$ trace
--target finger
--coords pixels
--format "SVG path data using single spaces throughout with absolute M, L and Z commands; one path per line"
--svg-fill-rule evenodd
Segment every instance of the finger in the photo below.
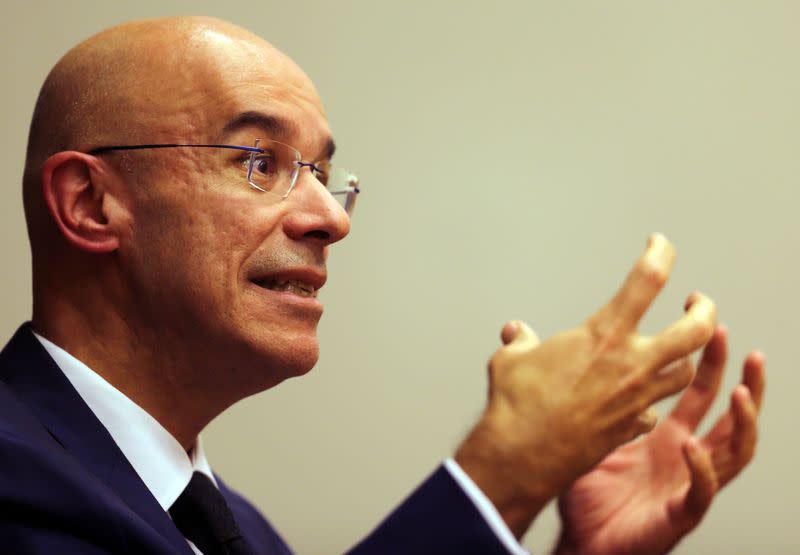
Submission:
M 765 362 L 764 355 L 757 351 L 752 351 L 744 361 L 742 384 L 748 389 L 757 413 L 760 409 L 765 389 Z M 719 419 L 704 438 L 704 442 L 713 445 L 727 443 L 734 430 L 734 417 L 731 409 Z
M 737 463 L 736 474 L 752 459 L 757 439 L 757 425 L 758 411 L 749 390 L 744 385 L 739 385 L 731 395 L 731 410 L 734 417 L 734 429 L 731 441 L 731 448 Z
M 689 357 L 685 357 L 666 366 L 652 377 L 647 383 L 648 391 L 648 403 L 650 404 L 674 394 L 688 386 L 694 378 L 695 374 L 695 366 Z
M 684 424 L 689 430 L 694 430 L 709 409 L 718 393 L 727 357 L 727 327 L 719 326 L 715 331 L 710 342 L 706 345 L 701 358 L 696 376 L 671 413 L 671 417 Z
M 520 322 L 511 320 L 505 323 L 501 331 L 501 339 L 504 345 L 506 345 L 512 341 L 519 331 Z
M 538 337 L 532 329 L 528 325 L 521 321 L 517 320 L 513 320 L 506 323 L 502 329 L 501 334 L 501 338 L 504 345 L 515 344 L 525 345 L 526 347 L 537 346 L 540 342 Z
M 702 442 L 711 449 L 713 462 L 721 487 L 731 480 L 747 465 L 754 455 L 757 438 L 757 409 L 748 389 L 743 385 L 738 385 L 731 397 L 731 405 L 729 411 L 719 420 L 715 426 Z
M 765 387 L 765 356 L 759 351 L 754 351 L 749 353 L 744 363 L 742 383 L 748 388 L 757 410 L 760 410 L 763 398 Z
M 701 293 L 696 292 L 688 297 L 686 314 L 676 322 L 650 340 L 648 357 L 651 368 L 662 368 L 671 362 L 692 353 L 709 342 L 714 334 L 716 327 L 716 307 L 712 300 Z
M 700 445 L 696 438 L 691 437 L 683 445 L 682 452 L 690 474 L 690 485 L 682 499 L 680 497 L 670 504 L 670 516 L 674 523 L 679 529 L 688 530 L 697 525 L 709 508 L 715 494 L 719 487 L 717 478 L 709 452 Z
M 636 328 L 640 320 L 667 281 L 674 263 L 675 251 L 671 243 L 662 235 L 657 233 L 650 236 L 646 250 L 629 273 L 624 283 L 609 303 L 605 306 L 590 320 L 598 329 L 601 334 L 617 331 L 627 332 Z

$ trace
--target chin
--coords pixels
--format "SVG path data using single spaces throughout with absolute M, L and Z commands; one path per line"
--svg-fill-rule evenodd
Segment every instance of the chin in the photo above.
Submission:
M 311 371 L 318 361 L 319 357 L 319 347 L 315 343 L 315 348 L 306 350 L 302 353 L 292 353 L 285 361 L 284 366 L 286 377 L 295 377 L 304 375 Z
M 259 390 L 265 390 L 275 386 L 287 379 L 302 376 L 311 371 L 318 361 L 320 349 L 316 337 L 299 337 L 289 341 L 281 341 L 277 346 L 274 342 L 267 345 L 260 345 L 255 354 L 251 367 L 259 370 L 252 372 L 258 383 Z

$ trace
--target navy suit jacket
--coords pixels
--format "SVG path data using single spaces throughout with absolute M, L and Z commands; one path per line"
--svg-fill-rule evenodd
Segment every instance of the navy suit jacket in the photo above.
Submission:
M 160 506 L 105 429 L 26 325 L 19 329 L 0 354 L 0 554 L 84 555 L 113 554 L 193 555 L 191 549 L 166 512 Z M 366 538 L 350 551 L 350 555 L 434 554 L 441 555 L 508 555 L 505 549 L 470 500 L 446 469 L 440 467 Z M 230 505 L 244 536 L 257 555 L 286 555 L 292 552 L 277 532 L 254 507 L 217 478 L 221 491 Z

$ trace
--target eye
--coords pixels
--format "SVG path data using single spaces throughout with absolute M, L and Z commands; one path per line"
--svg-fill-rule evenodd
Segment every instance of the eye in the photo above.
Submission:
M 322 183 L 323 185 L 327 186 L 328 180 L 328 174 L 322 169 L 316 166 L 312 166 L 312 171 L 316 179 Z
M 277 174 L 278 170 L 277 163 L 272 154 L 266 153 L 267 154 L 262 154 L 255 157 L 253 163 L 253 171 L 265 176 L 273 176 Z
M 329 178 L 330 162 L 328 161 L 324 161 L 322 162 L 318 162 L 311 166 L 311 170 L 314 175 L 323 185 L 327 186 Z

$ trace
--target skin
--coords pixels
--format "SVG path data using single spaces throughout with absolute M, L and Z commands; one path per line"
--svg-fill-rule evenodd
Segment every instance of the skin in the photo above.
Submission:
M 741 382 L 731 394 L 730 407 L 701 439 L 693 437 L 693 433 L 718 393 L 727 356 L 727 329 L 720 325 L 703 352 L 695 379 L 663 423 L 641 441 L 626 445 L 614 451 L 591 472 L 578 480 L 559 497 L 559 509 L 564 525 L 556 554 L 582 553 L 587 555 L 613 553 L 624 555 L 666 553 L 686 534 L 697 526 L 709 508 L 716 493 L 733 479 L 750 461 L 754 455 L 757 433 L 757 419 L 764 392 L 764 358 L 760 352 L 752 352 L 745 358 Z
M 34 329 L 81 360 L 157 419 L 188 451 L 205 425 L 236 401 L 309 371 L 319 357 L 316 329 L 323 307 L 318 302 L 257 286 L 253 281 L 268 276 L 324 283 L 328 246 L 348 235 L 350 222 L 342 208 L 305 169 L 287 199 L 256 192 L 246 184 L 238 152 L 203 149 L 173 149 L 85 154 L 98 146 L 167 143 L 253 144 L 256 138 L 272 138 L 293 145 L 311 162 L 326 157 L 331 138 L 327 118 L 311 81 L 290 59 L 253 34 L 217 19 L 191 17 L 133 22 L 104 31 L 74 48 L 56 65 L 43 86 L 31 126 L 23 192 L 33 259 Z M 515 535 L 521 537 L 547 502 L 560 495 L 564 529 L 557 550 L 563 553 L 657 553 L 667 550 L 698 523 L 718 488 L 734 477 L 753 455 L 757 415 L 763 389 L 763 356 L 753 352 L 745 365 L 745 377 L 730 410 L 701 442 L 690 435 L 715 395 L 724 363 L 725 331 L 716 329 L 714 302 L 698 292 L 689 298 L 686 315 L 656 337 L 640 336 L 636 325 L 670 275 L 675 250 L 666 238 L 655 235 L 614 299 L 578 327 L 543 342 L 522 322 L 509 322 L 502 331 L 503 345 L 491 359 L 489 401 L 481 418 L 456 452 L 455 459 L 494 504 Z M 696 372 L 687 356 L 707 344 L 697 377 L 672 415 L 642 442 L 627 443 L 656 425 L 650 405 L 687 387 Z M 256 112 L 278 116 L 285 122 L 281 134 L 252 122 L 229 128 L 239 115 Z
M 546 503 L 559 496 L 563 527 L 556 554 L 664 554 L 699 523 L 719 488 L 725 485 L 743 469 L 754 454 L 757 432 L 757 415 L 764 389 L 764 356 L 755 350 L 746 357 L 743 382 L 733 394 L 731 408 L 700 442 L 691 435 L 716 396 L 725 362 L 726 329 L 717 327 L 715 303 L 698 292 L 687 298 L 685 315 L 653 338 L 638 334 L 637 325 L 669 277 L 675 255 L 673 246 L 662 235 L 654 235 L 615 297 L 581 325 L 541 343 L 524 322 L 508 322 L 502 332 L 503 345 L 491 359 L 488 404 L 481 419 L 456 452 L 455 459 L 490 498 L 514 534 L 520 539 Z M 650 405 L 690 385 L 670 417 L 658 426 Z M 697 376 L 688 355 L 706 345 Z M 633 438 L 653 430 L 643 441 L 629 443 Z
M 46 82 L 34 116 L 24 192 L 33 253 L 34 283 L 33 328 L 77 357 L 155 417 L 187 449 L 206 424 L 234 402 L 311 370 L 318 357 L 316 329 L 323 307 L 317 302 L 299 302 L 296 296 L 257 287 L 250 279 L 291 271 L 324 283 L 327 247 L 349 233 L 349 217 L 321 184 L 304 169 L 292 193 L 285 199 L 253 190 L 246 181 L 239 152 L 202 149 L 172 149 L 86 155 L 87 151 L 102 145 L 164 143 L 218 143 L 253 146 L 255 138 L 267 138 L 266 130 L 250 125 L 225 134 L 225 125 L 242 112 L 257 111 L 281 116 L 290 127 L 279 139 L 298 148 L 308 160 L 322 155 L 330 137 L 326 116 L 313 84 L 293 62 L 261 39 L 230 24 L 206 18 L 181 18 L 131 23 L 105 31 L 73 49 L 57 65 Z M 33 168 L 41 164 L 38 180 Z

